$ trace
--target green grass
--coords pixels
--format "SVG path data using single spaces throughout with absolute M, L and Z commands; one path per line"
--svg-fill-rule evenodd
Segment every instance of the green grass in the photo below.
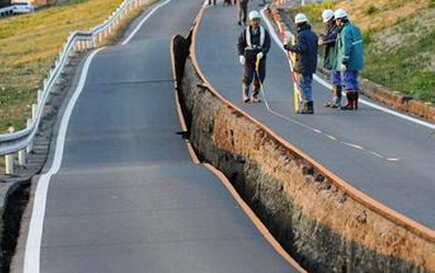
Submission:
M 429 69 L 428 64 L 430 60 L 429 56 L 435 56 L 435 25 L 426 25 L 424 31 L 420 31 L 420 34 L 414 34 L 420 26 L 418 19 L 426 12 L 432 12 L 435 7 L 434 0 L 430 0 L 424 10 L 417 11 L 412 16 L 405 18 L 400 18 L 391 26 L 389 21 L 385 26 L 380 25 L 375 29 L 371 28 L 369 24 L 362 28 L 364 40 L 366 68 L 362 71 L 362 76 L 383 85 L 392 90 L 411 95 L 416 98 L 426 102 L 435 103 L 435 72 L 433 67 Z M 301 12 L 307 15 L 316 32 L 320 34 L 324 31 L 324 26 L 321 20 L 321 13 L 326 8 L 335 8 L 342 2 L 336 1 L 332 1 L 321 4 L 309 4 L 303 7 L 298 6 L 288 12 L 292 19 L 296 14 Z M 366 7 L 363 12 L 366 16 L 382 16 L 381 12 L 390 11 L 401 8 L 405 5 L 403 0 L 398 0 L 390 1 L 388 6 L 385 6 L 381 9 L 370 3 L 376 3 L 375 1 L 369 0 Z M 410 38 L 388 49 L 380 38 L 387 31 L 391 31 Z M 367 18 L 357 18 L 355 21 L 358 26 L 358 21 Z M 324 52 L 321 48 L 319 52 Z
M 55 59 L 71 31 L 78 30 L 88 30 L 94 26 L 102 23 L 120 4 L 123 0 L 70 0 L 56 6 L 42 9 L 37 12 L 30 14 L 10 17 L 0 20 L 0 132 L 5 132 L 10 125 L 18 129 L 23 128 L 26 120 L 30 115 L 30 105 L 35 102 L 36 92 L 41 85 Z
M 435 101 L 435 72 L 426 70 L 425 68 L 429 58 L 416 54 L 419 52 L 434 52 L 435 30 L 414 43 L 410 43 L 390 52 L 379 54 L 374 53 L 372 48 L 368 45 L 366 57 L 366 68 L 363 72 L 363 76 L 390 88 L 397 91 L 414 96 L 424 101 L 434 103 Z

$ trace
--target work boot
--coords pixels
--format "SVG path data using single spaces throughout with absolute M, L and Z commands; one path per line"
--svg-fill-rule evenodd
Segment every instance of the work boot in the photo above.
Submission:
M 250 102 L 249 91 L 249 86 L 244 84 L 242 86 L 242 98 L 244 103 L 246 103 Z
M 253 95 L 252 100 L 253 103 L 260 103 L 261 101 L 262 100 L 258 98 L 258 95 Z
M 252 102 L 257 103 L 261 102 L 262 101 L 258 98 L 260 91 L 260 85 L 258 83 L 254 83 L 253 88 L 253 93 Z
M 358 103 L 359 97 L 359 93 L 357 90 L 355 93 L 355 97 L 354 106 L 355 110 L 358 110 Z
M 334 86 L 333 89 L 333 98 L 331 101 L 324 104 L 324 107 L 331 108 L 340 108 L 341 106 L 341 97 L 342 97 L 341 93 L 342 91 L 342 87 L 340 86 Z
M 343 107 L 339 108 L 342 110 L 354 110 L 355 93 L 356 92 L 348 91 L 346 94 L 347 100 L 348 100 L 347 104 Z
M 314 114 L 314 112 L 313 101 L 308 101 L 310 102 L 304 102 L 303 105 L 303 109 L 299 110 L 298 113 L 299 114 L 310 114 L 308 115 Z

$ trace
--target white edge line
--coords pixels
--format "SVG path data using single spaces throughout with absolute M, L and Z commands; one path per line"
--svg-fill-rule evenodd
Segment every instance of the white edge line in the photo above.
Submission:
M 363 99 L 358 99 L 361 103 L 366 105 L 375 109 L 386 113 L 403 119 L 420 125 L 426 127 L 430 129 L 435 130 L 435 124 L 430 123 L 407 115 L 403 114 L 397 112 L 376 104 L 370 102 Z M 282 46 L 282 43 L 270 21 L 264 13 L 265 9 L 261 9 L 261 14 L 268 27 L 269 31 L 271 34 L 275 42 L 281 50 L 285 52 L 285 50 Z M 332 90 L 332 85 L 321 78 L 315 74 L 313 79 L 328 89 Z
M 48 172 L 40 177 L 36 190 L 33 207 L 25 251 L 23 273 L 40 273 L 40 254 L 44 219 L 48 189 L 51 177 L 59 171 L 62 161 L 64 149 L 65 139 L 70 118 L 75 105 L 84 87 L 90 65 L 94 56 L 105 48 L 100 48 L 92 53 L 87 59 L 84 65 L 77 88 L 76 89 L 67 106 L 63 115 L 55 147 L 55 152 L 52 165 Z
M 146 21 L 157 11 L 162 7 L 171 2 L 173 0 L 166 0 L 165 2 L 161 3 L 153 8 L 140 22 L 128 37 L 120 44 L 125 45 L 134 37 L 134 36 L 139 30 Z

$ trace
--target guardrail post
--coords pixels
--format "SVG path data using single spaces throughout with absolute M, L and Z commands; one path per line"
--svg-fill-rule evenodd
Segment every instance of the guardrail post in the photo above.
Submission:
M 37 104 L 40 105 L 42 100 L 42 95 L 43 93 L 41 89 L 40 88 L 37 92 Z
M 14 154 L 7 154 L 9 155 L 5 155 L 5 174 L 8 175 L 13 175 L 14 173 Z M 8 131 L 12 134 L 14 132 L 14 128 L 12 127 L 10 127 Z
M 33 150 L 33 141 L 31 141 L 29 145 L 26 149 L 27 153 L 31 153 Z M 29 128 L 32 124 L 32 119 L 28 119 L 27 122 L 27 127 Z
M 26 166 L 26 149 L 25 149 L 18 151 L 18 165 L 21 166 Z
M 32 104 L 32 120 L 35 121 L 36 121 L 37 116 L 38 106 L 37 104 Z

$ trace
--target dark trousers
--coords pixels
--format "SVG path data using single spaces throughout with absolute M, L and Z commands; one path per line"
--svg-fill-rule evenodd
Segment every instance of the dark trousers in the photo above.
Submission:
M 239 1 L 238 4 L 239 18 L 239 22 L 244 24 L 245 26 L 246 24 L 247 15 L 248 7 L 248 2 L 246 1 Z
M 344 71 L 346 72 L 333 71 L 333 85 L 336 86 L 344 86 L 346 91 L 358 91 L 360 88 L 358 80 L 358 71 Z
M 243 83 L 246 86 L 250 86 L 253 81 L 254 81 L 254 93 L 260 92 L 259 91 L 260 87 L 260 83 L 263 83 L 264 80 L 266 75 L 266 57 L 264 56 L 259 63 L 258 72 L 258 74 L 256 70 L 256 58 L 247 56 L 246 58 L 246 62 L 244 66 Z
M 208 0 L 208 4 L 211 5 L 211 4 L 216 5 L 216 0 Z M 213 2 L 213 3 L 212 4 L 212 2 Z

